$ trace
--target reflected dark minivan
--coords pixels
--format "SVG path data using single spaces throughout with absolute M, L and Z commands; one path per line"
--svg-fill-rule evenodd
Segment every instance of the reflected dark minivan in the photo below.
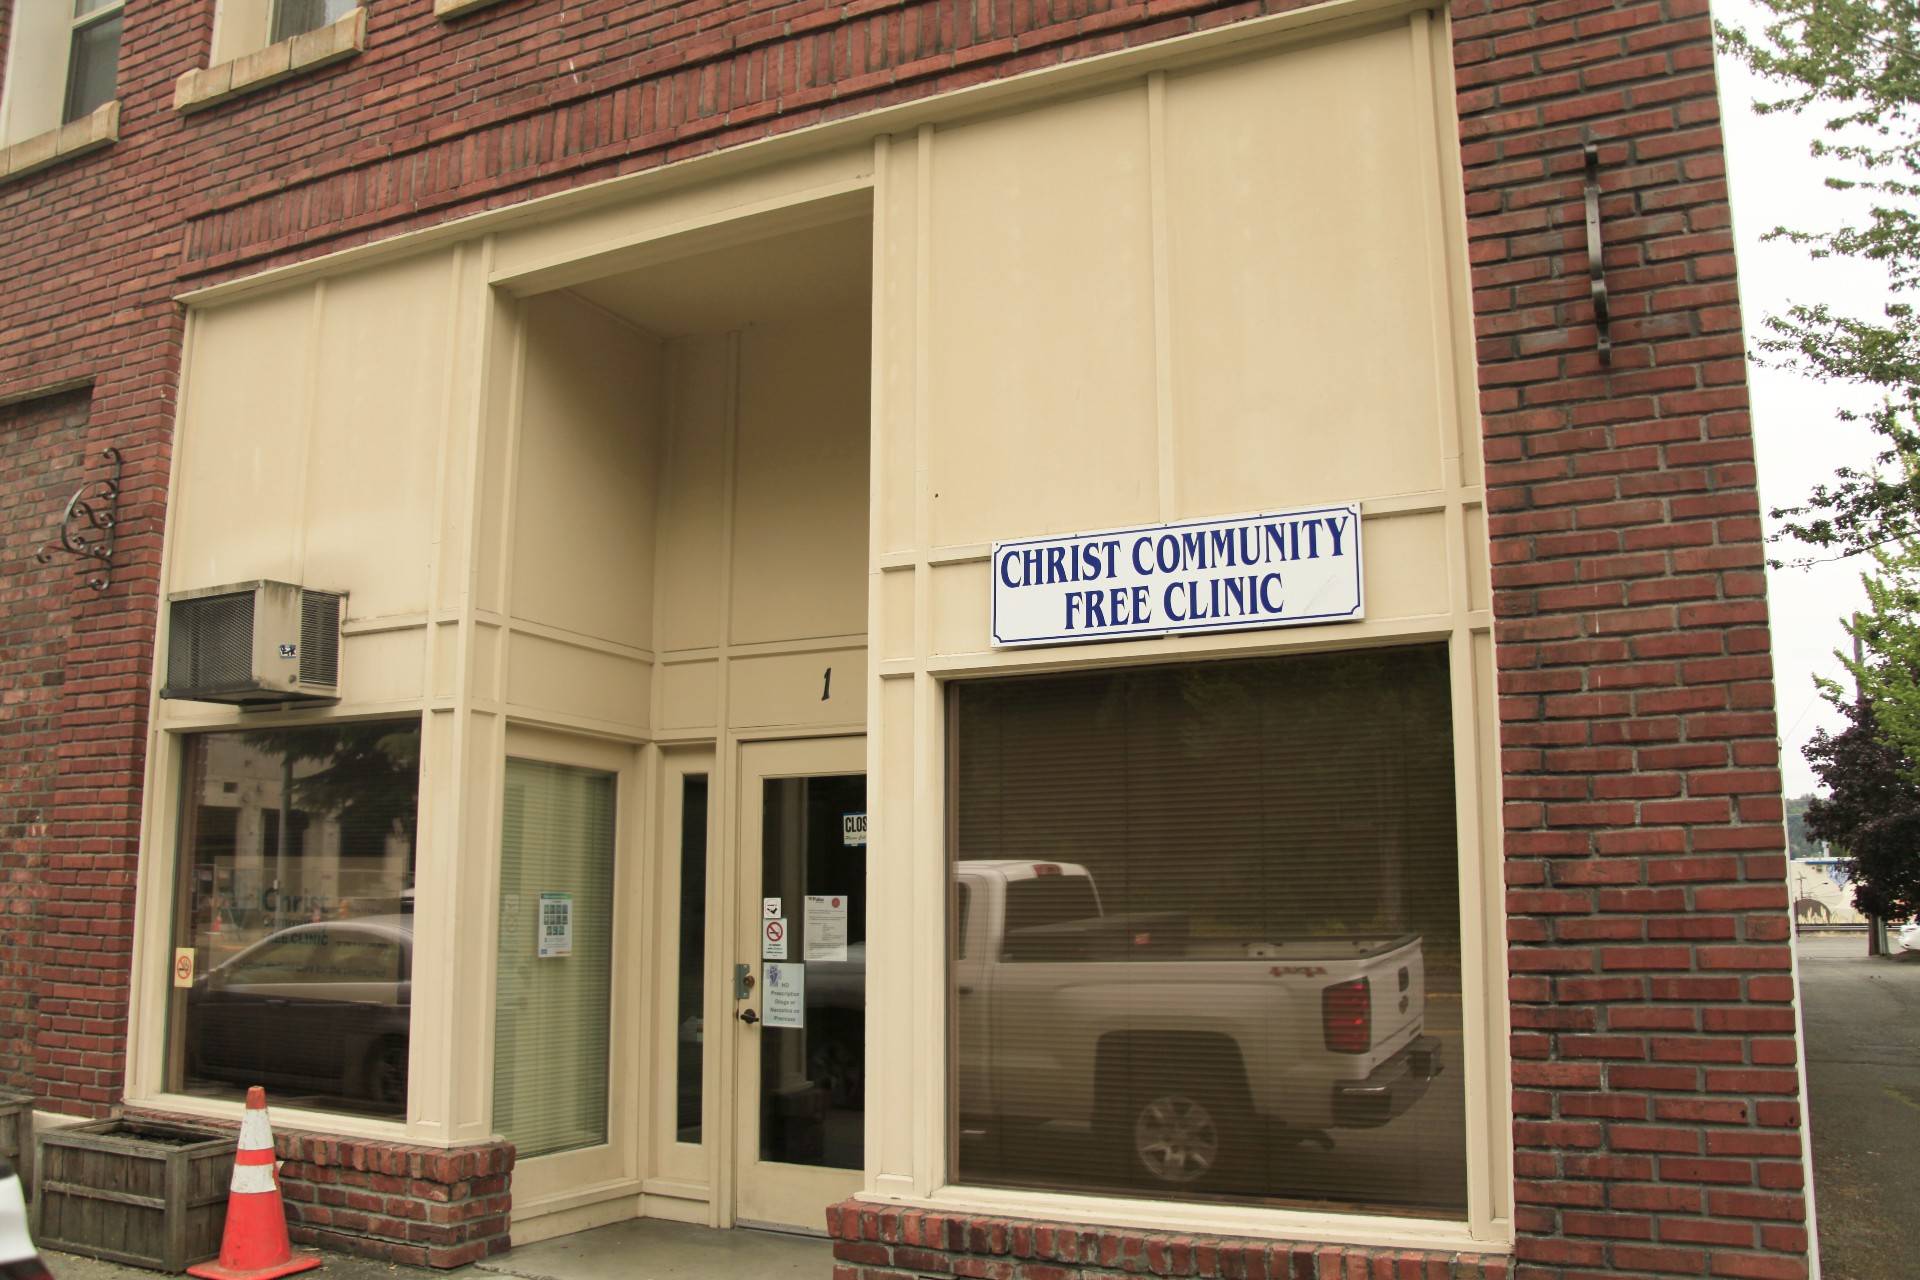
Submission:
M 257 1083 L 325 1100 L 327 1105 L 379 1114 L 402 1114 L 406 1098 L 412 932 L 410 914 L 300 924 L 280 930 L 211 969 L 196 981 L 188 995 L 190 1038 L 186 1047 L 189 1082 L 222 1081 L 243 1088 Z

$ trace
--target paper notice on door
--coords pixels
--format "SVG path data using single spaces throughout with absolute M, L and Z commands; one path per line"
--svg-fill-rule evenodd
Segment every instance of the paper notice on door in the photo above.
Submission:
M 843 962 L 847 960 L 848 914 L 847 897 L 840 895 L 805 895 L 804 957 L 805 961 Z
M 571 893 L 555 892 L 541 892 L 540 897 L 539 928 L 537 944 L 537 958 L 556 958 L 570 955 L 573 929 L 573 899 Z
M 765 963 L 763 969 L 762 1023 L 765 1027 L 803 1028 L 805 1023 L 805 969 L 803 964 Z

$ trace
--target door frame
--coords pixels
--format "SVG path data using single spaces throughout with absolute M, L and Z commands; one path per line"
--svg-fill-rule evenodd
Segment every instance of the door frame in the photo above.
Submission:
M 518 1161 L 514 1171 L 515 1207 L 532 1209 L 537 1217 L 601 1199 L 607 1186 L 637 1186 L 645 1118 L 631 1085 L 641 1064 L 638 1053 L 642 992 L 651 983 L 635 923 L 648 919 L 637 837 L 641 815 L 640 748 L 515 722 L 507 725 L 496 781 L 496 806 L 504 806 L 506 768 L 510 759 L 548 763 L 615 776 L 613 945 L 610 983 L 607 1143 Z M 489 862 L 489 897 L 495 907 L 485 926 L 489 934 L 485 1055 L 488 1081 L 494 1080 L 494 1016 L 497 986 L 501 811 L 496 807 L 496 841 Z M 492 1096 L 486 1097 L 490 1119 Z
M 707 1026 L 727 1026 L 731 1034 L 710 1038 L 708 1115 L 716 1120 L 711 1151 L 716 1226 L 765 1226 L 824 1234 L 824 1208 L 863 1187 L 865 1170 L 820 1170 L 816 1176 L 786 1172 L 803 1166 L 777 1166 L 769 1180 L 785 1179 L 789 1185 L 773 1195 L 809 1195 L 794 1184 L 816 1181 L 836 1187 L 822 1193 L 817 1224 L 803 1224 L 739 1213 L 745 1182 L 761 1174 L 757 1151 L 758 1072 L 748 1079 L 748 1054 L 741 1052 L 744 1038 L 762 1033 L 739 1023 L 736 1013 L 750 1003 L 734 1000 L 734 964 L 751 949 L 758 979 L 760 904 L 743 895 L 745 859 L 762 855 L 757 819 L 763 802 L 762 779 L 768 777 L 868 775 L 867 740 L 864 733 L 832 733 L 736 740 L 730 753 L 731 793 L 723 808 L 725 831 L 718 848 L 712 847 L 708 912 L 711 967 L 708 975 Z M 722 945 L 714 948 L 712 934 L 723 934 Z M 758 987 L 750 1006 L 758 1009 Z

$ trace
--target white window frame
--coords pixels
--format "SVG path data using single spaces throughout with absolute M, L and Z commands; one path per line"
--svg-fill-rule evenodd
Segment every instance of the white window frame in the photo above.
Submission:
M 494 1030 L 497 995 L 498 923 L 505 774 L 509 759 L 563 766 L 612 776 L 615 781 L 614 949 L 612 963 L 606 1143 L 517 1161 L 513 1181 L 515 1220 L 542 1216 L 639 1193 L 641 1185 L 640 1153 L 646 1149 L 648 1115 L 642 1103 L 647 1078 L 639 1058 L 642 994 L 650 974 L 645 970 L 644 884 L 637 833 L 644 831 L 639 749 L 635 744 L 606 741 L 543 726 L 513 722 L 507 726 L 492 789 L 491 829 L 485 862 L 470 861 L 461 869 L 464 875 L 484 877 L 488 904 L 483 922 L 469 922 L 471 936 L 485 938 L 485 953 L 473 980 L 486 999 L 474 1019 L 468 1051 L 483 1063 L 484 1104 L 491 1128 L 494 1069 Z
M 182 854 L 179 839 L 186 757 L 192 737 L 251 729 L 301 729 L 345 721 L 417 721 L 423 742 L 418 806 L 423 824 L 428 816 L 427 738 L 433 724 L 418 706 L 342 714 L 250 713 L 250 719 L 222 716 L 156 729 L 149 736 L 150 763 L 144 780 L 147 798 L 143 811 L 133 982 L 137 1003 L 129 1011 L 124 1100 L 128 1105 L 212 1120 L 238 1120 L 245 1106 L 239 1097 L 214 1097 L 169 1091 L 166 1084 L 172 1066 L 168 1009 L 171 1003 L 171 958 L 176 941 L 174 925 Z M 443 1047 L 422 1036 L 417 999 L 410 1014 L 408 1099 L 402 1117 L 394 1119 L 341 1111 L 276 1106 L 273 1111 L 289 1127 L 344 1137 L 403 1142 L 434 1142 L 434 1137 L 414 1121 L 422 1108 L 420 1087 Z M 416 934 L 412 978 L 414 992 L 421 992 L 423 953 Z M 416 850 L 415 889 L 419 887 L 422 848 Z M 164 674 L 164 655 L 155 670 Z
M 1418 626 L 1333 647 L 1335 652 L 1390 645 L 1447 645 L 1454 749 L 1456 852 L 1460 874 L 1463 1027 L 1461 1057 L 1446 1066 L 1465 1075 L 1466 1213 L 1460 1218 L 1402 1215 L 1370 1208 L 1324 1209 L 974 1184 L 955 1178 L 951 1162 L 953 1065 L 950 1032 L 950 783 L 946 752 L 951 739 L 949 685 L 962 681 L 1126 668 L 1133 665 L 1276 657 L 1322 649 L 1284 632 L 1254 644 L 1188 638 L 1123 657 L 1086 645 L 1069 659 L 1013 650 L 941 663 L 917 712 L 927 769 L 927 820 L 914 824 L 912 870 L 915 908 L 911 954 L 921 996 L 915 1013 L 919 1038 L 939 1047 L 920 1064 L 915 1115 L 921 1140 L 915 1183 L 871 1180 L 862 1198 L 961 1215 L 1004 1216 L 1175 1234 L 1301 1240 L 1366 1247 L 1436 1249 L 1496 1253 L 1510 1249 L 1514 1229 L 1496 1193 L 1511 1182 L 1510 1068 L 1505 1053 L 1505 972 L 1488 957 L 1505 949 L 1498 857 L 1496 724 L 1486 694 L 1491 685 L 1491 646 L 1480 637 Z M 869 1143 L 876 1118 L 869 1112 Z
M 7 47 L 4 99 L 0 99 L 0 146 L 11 145 L 63 127 L 70 88 L 72 43 L 77 32 L 123 14 L 124 0 L 118 0 L 83 15 L 74 14 L 74 0 L 13 0 Z
M 1472 956 L 1503 948 L 1503 915 L 1498 907 L 1498 827 L 1490 827 L 1492 789 L 1498 789 L 1498 753 L 1489 709 L 1481 698 L 1490 650 L 1442 629 L 1414 628 L 1392 637 L 1370 637 L 1332 648 L 1332 652 L 1362 651 L 1378 645 L 1447 645 L 1452 710 L 1455 831 L 1461 937 L 1461 1051 L 1445 1068 L 1465 1075 L 1465 1143 L 1467 1147 L 1467 1214 L 1453 1219 L 1370 1209 L 1333 1209 L 1139 1196 L 980 1184 L 959 1179 L 952 1167 L 950 1117 L 954 1071 L 948 1007 L 952 998 L 950 875 L 952 867 L 952 783 L 944 753 L 925 781 L 933 822 L 917 823 L 914 885 L 918 914 L 914 962 L 923 990 L 922 1034 L 937 1034 L 937 1057 L 930 1055 L 917 1088 L 923 1146 L 919 1188 L 880 1186 L 863 1197 L 959 1214 L 1058 1221 L 1173 1234 L 1210 1234 L 1408 1249 L 1456 1249 L 1497 1254 L 1512 1246 L 1511 1219 L 1487 1205 L 1497 1183 L 1511 1178 L 1511 1151 L 1492 1150 L 1511 1129 L 1503 1004 L 1506 975 Z M 1209 637 L 1128 660 L 1086 644 L 1068 660 L 1037 660 L 1031 652 L 999 652 L 986 660 L 957 660 L 944 665 L 921 708 L 936 743 L 952 744 L 949 692 L 954 681 L 1116 670 L 1147 664 L 1187 665 L 1222 658 L 1278 658 L 1322 648 L 1283 633 L 1262 646 L 1218 645 Z

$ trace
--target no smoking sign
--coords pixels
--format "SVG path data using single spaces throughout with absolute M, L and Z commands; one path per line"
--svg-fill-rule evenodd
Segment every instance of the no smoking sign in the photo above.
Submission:
M 786 923 L 783 919 L 768 919 L 763 921 L 763 939 L 762 956 L 763 960 L 784 960 L 787 956 Z

